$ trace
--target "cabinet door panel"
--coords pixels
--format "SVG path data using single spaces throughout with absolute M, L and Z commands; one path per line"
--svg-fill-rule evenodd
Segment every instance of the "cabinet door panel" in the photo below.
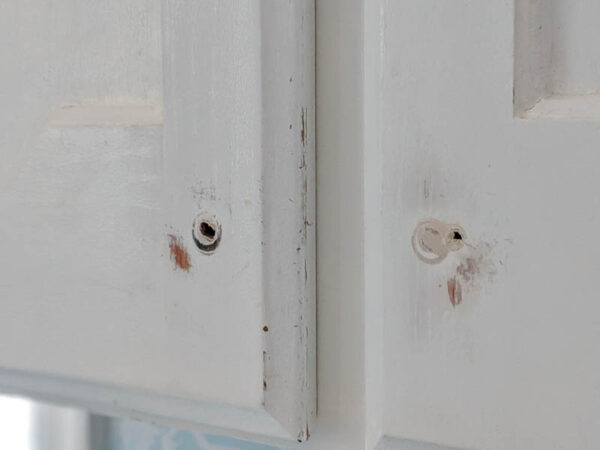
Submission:
M 377 56 L 378 63 L 365 68 L 373 95 L 368 100 L 378 114 L 371 121 L 382 163 L 380 172 L 382 283 L 383 330 L 380 337 L 382 389 L 372 387 L 381 397 L 381 428 L 386 435 L 466 448 L 507 449 L 590 448 L 598 447 L 599 379 L 597 276 L 600 245 L 596 237 L 600 222 L 598 211 L 599 123 L 596 96 L 599 74 L 590 68 L 599 56 L 593 38 L 599 31 L 589 24 L 598 6 L 593 2 L 539 2 L 524 0 L 501 2 L 426 2 L 379 2 L 369 10 L 375 19 L 368 25 L 366 53 Z M 436 224 L 458 224 L 464 231 L 460 250 L 443 234 L 444 252 L 421 234 L 423 221 Z M 425 248 L 441 260 L 427 265 L 417 253 Z M 432 227 L 428 235 L 449 229 Z
M 314 19 L 312 2 L 233 2 L 180 0 L 88 1 L 46 2 L 32 0 L 3 3 L 2 54 L 8 63 L 0 76 L 2 128 L 0 182 L 0 296 L 3 312 L 0 318 L 0 385 L 5 390 L 77 404 L 106 413 L 142 417 L 262 437 L 305 441 L 315 408 L 314 319 Z

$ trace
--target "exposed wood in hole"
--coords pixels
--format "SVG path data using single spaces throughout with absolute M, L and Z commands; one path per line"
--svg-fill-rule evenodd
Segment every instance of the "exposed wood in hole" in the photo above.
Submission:
M 193 239 L 197 247 L 205 254 L 212 254 L 219 245 L 221 238 L 221 226 L 214 216 L 208 214 L 202 213 L 194 221 L 192 232 Z
M 191 265 L 187 251 L 186 251 L 181 238 L 170 234 L 169 236 L 170 240 L 169 246 L 171 258 L 174 262 L 176 267 L 185 271 L 189 271 Z
M 215 237 L 216 232 L 214 228 L 209 224 L 205 222 L 202 222 L 200 226 L 201 233 L 207 238 L 211 239 Z

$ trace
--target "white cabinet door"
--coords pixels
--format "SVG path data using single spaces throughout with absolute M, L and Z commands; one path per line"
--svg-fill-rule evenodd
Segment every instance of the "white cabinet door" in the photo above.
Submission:
M 0 250 L 0 389 L 80 405 L 109 414 L 137 417 L 283 444 L 310 439 L 306 449 L 363 449 L 368 448 L 595 449 L 600 445 L 599 312 L 596 277 L 599 267 L 600 70 L 598 6 L 593 0 L 419 1 L 320 0 L 316 9 L 316 62 L 318 123 L 314 123 L 315 15 L 311 1 L 132 0 L 125 2 L 10 0 L 0 4 L 0 51 L 4 64 L 0 77 Z M 314 135 L 319 142 L 318 331 L 315 319 Z M 311 429 L 315 408 L 315 339 L 318 334 L 319 419 Z
M 456 1 L 332 0 L 317 2 L 317 86 L 319 310 L 319 422 L 331 423 L 335 444 L 323 448 L 435 449 L 446 448 L 501 449 L 595 449 L 600 447 L 600 306 L 597 281 L 600 268 L 600 101 L 599 3 L 589 0 L 556 0 Z
M 365 419 L 389 437 L 406 438 L 463 448 L 494 449 L 591 449 L 600 447 L 600 299 L 597 280 L 600 267 L 600 121 L 600 55 L 597 1 L 584 0 L 533 1 L 386 1 L 364 2 L 365 104 L 365 161 L 368 211 L 376 215 L 375 225 L 365 234 L 367 261 L 366 309 L 378 320 L 366 323 L 366 352 L 379 352 L 377 357 L 367 358 L 367 401 L 372 401 L 378 413 Z M 394 440 L 386 438 L 384 444 L 394 449 Z M 368 225 L 375 220 L 365 213 Z
M 311 1 L 130 0 L 82 1 L 6 0 L 0 6 L 0 127 L 0 367 L 0 389 L 79 405 L 104 413 L 138 417 L 264 439 L 306 441 L 315 411 L 314 116 L 314 7 Z

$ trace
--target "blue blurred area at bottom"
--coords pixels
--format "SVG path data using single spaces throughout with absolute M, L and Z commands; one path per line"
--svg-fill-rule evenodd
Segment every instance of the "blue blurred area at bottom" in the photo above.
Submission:
M 92 420 L 95 424 L 97 438 L 92 446 L 93 450 L 284 450 L 277 447 L 221 436 L 172 429 L 167 427 L 128 420 L 123 420 L 94 416 Z

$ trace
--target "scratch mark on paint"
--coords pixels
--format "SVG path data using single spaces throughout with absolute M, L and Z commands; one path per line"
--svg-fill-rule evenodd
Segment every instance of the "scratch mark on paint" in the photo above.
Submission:
M 301 114 L 301 141 L 303 146 L 306 146 L 307 140 L 306 116 L 306 109 L 302 107 Z
M 169 245 L 171 258 L 174 261 L 176 268 L 179 268 L 185 271 L 189 271 L 191 265 L 188 254 L 183 245 L 182 239 L 173 235 L 169 234 L 170 241 Z
M 300 169 L 302 172 L 302 202 L 303 222 L 301 232 L 302 238 L 302 242 L 306 244 L 308 230 L 307 229 L 310 224 L 308 220 L 308 179 L 307 168 L 304 162 L 303 165 Z M 303 151 L 303 161 L 305 156 Z
M 458 281 L 456 277 L 448 279 L 447 284 L 449 298 L 452 305 L 454 307 L 462 302 L 462 288 L 459 280 Z
M 263 390 L 267 391 L 267 358 L 266 351 L 263 350 Z M 264 398 L 263 400 L 263 406 L 264 404 Z

